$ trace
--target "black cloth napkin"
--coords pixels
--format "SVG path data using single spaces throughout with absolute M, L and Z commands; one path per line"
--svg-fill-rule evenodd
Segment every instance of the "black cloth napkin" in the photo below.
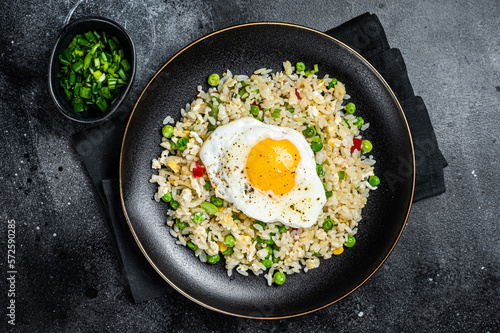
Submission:
M 73 135 L 73 144 L 92 180 L 99 204 L 107 217 L 109 229 L 134 301 L 139 302 L 170 293 L 175 290 L 157 274 L 141 252 L 130 231 L 122 210 L 119 192 L 118 173 L 120 148 L 128 113 L 98 126 Z M 350 46 L 370 62 L 386 80 L 400 100 L 412 133 L 416 158 L 416 181 L 414 201 L 441 194 L 445 191 L 443 169 L 447 164 L 439 149 L 429 116 L 423 100 L 415 95 L 407 75 L 406 66 L 399 50 L 390 47 L 383 28 L 376 15 L 366 13 L 326 32 L 326 33 Z
M 377 16 L 373 14 L 365 13 L 333 29 L 326 31 L 327 34 L 345 43 L 359 53 L 372 64 L 383 77 L 397 96 L 401 104 L 410 127 L 415 151 L 415 165 L 416 169 L 415 182 L 414 202 L 426 198 L 441 194 L 445 191 L 443 168 L 447 166 L 447 162 L 439 149 L 435 134 L 425 105 L 422 99 L 415 95 L 408 77 L 406 66 L 401 53 L 398 49 L 390 48 L 383 28 Z

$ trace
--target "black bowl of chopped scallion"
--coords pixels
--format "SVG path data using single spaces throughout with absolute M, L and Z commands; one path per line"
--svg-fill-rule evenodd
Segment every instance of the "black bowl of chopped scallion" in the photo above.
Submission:
M 101 121 L 108 118 L 117 110 L 129 91 L 135 76 L 136 64 L 136 56 L 134 44 L 125 29 L 115 22 L 105 18 L 97 17 L 77 19 L 64 27 L 58 37 L 51 54 L 49 66 L 49 85 L 50 93 L 55 103 L 62 114 L 74 120 L 87 123 Z

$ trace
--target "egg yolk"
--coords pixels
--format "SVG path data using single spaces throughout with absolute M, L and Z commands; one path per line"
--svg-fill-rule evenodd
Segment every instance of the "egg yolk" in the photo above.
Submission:
M 300 161 L 300 155 L 298 150 L 294 144 L 288 140 L 275 140 L 267 138 L 259 142 L 251 149 L 247 159 L 246 168 L 247 175 L 251 183 L 255 188 L 264 192 L 272 191 L 276 195 L 284 195 L 293 189 L 295 185 L 296 168 Z

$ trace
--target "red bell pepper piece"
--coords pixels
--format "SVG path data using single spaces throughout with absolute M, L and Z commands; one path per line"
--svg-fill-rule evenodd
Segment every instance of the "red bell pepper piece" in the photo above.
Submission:
M 361 150 L 362 140 L 362 139 L 357 138 L 353 138 L 353 144 L 351 148 L 351 151 L 357 150 L 359 151 Z
M 295 89 L 295 93 L 298 99 L 299 99 L 300 101 L 301 97 L 297 89 Z
M 196 162 L 196 166 L 194 167 L 192 171 L 194 179 L 195 178 L 199 178 L 203 176 L 205 171 L 205 169 L 204 165 L 198 162 Z

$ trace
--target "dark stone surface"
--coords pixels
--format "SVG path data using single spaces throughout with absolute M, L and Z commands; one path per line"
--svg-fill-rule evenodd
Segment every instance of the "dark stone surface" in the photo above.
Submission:
M 500 7 L 496 1 L 386 2 L 311 1 L 303 2 L 275 1 L 135 1 L 119 2 L 104 0 L 98 2 L 84 1 L 17 1 L 0 3 L 0 190 L 1 262 L 2 325 L 12 329 L 7 323 L 7 221 L 16 220 L 16 332 L 188 331 L 299 332 L 337 331 L 342 332 L 461 331 L 492 332 L 499 330 L 498 305 L 500 301 L 500 234 L 497 213 L 500 196 L 498 185 L 500 106 Z M 417 203 L 413 206 L 406 229 L 389 259 L 369 281 L 347 298 L 325 309 L 302 317 L 275 321 L 257 321 L 225 316 L 201 307 L 176 292 L 138 304 L 133 303 L 113 247 L 109 231 L 92 193 L 91 183 L 71 144 L 71 134 L 86 127 L 71 122 L 59 115 L 47 91 L 46 71 L 50 48 L 66 18 L 78 2 L 72 17 L 99 15 L 116 20 L 130 32 L 137 48 L 138 64 L 135 84 L 121 112 L 128 112 L 150 78 L 170 56 L 195 39 L 226 26 L 253 21 L 282 21 L 304 25 L 324 31 L 367 11 L 377 14 L 385 28 L 391 46 L 399 48 L 404 56 L 414 90 L 426 103 L 442 151 L 449 164 L 445 171 L 447 193 Z

